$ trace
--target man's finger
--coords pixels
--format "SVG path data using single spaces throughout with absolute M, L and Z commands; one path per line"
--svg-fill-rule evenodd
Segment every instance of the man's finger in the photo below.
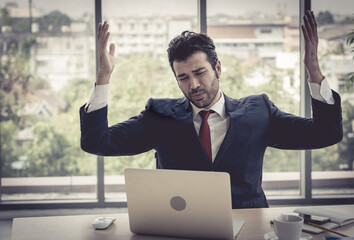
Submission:
M 107 24 L 106 20 L 103 24 L 101 23 L 99 24 L 98 33 L 98 38 L 102 38 L 105 34 L 107 31 Z
M 109 25 L 105 20 L 104 25 L 104 33 L 106 33 L 107 32 L 109 28 Z
M 106 25 L 107 24 L 106 21 L 102 24 L 101 22 L 100 25 L 99 32 L 99 36 L 102 36 L 104 33 Z
M 318 41 L 318 36 L 317 27 L 317 23 L 315 18 L 314 13 L 312 10 L 311 13 L 312 17 L 314 28 L 313 28 L 315 40 Z
M 313 13 L 309 12 L 308 17 L 310 25 L 312 30 L 314 31 L 316 27 L 316 24 L 314 18 Z
M 115 45 L 116 44 L 112 43 L 111 42 L 109 50 L 109 54 L 112 56 L 114 56 L 115 50 Z
M 97 37 L 99 37 L 101 33 L 102 29 L 102 23 L 99 23 L 98 29 L 97 32 Z
M 107 32 L 104 38 L 103 46 L 105 50 L 107 46 L 107 45 L 110 35 L 110 34 L 111 33 Z
M 304 25 L 301 26 L 305 41 L 305 43 L 309 42 L 309 36 L 307 31 Z
M 318 28 L 317 27 L 317 23 L 315 18 L 314 13 L 315 12 L 311 11 L 312 21 L 313 19 L 314 27 Z
M 304 27 L 306 30 L 308 37 L 309 41 L 313 41 L 314 40 L 313 37 L 313 32 L 308 18 L 305 14 L 304 19 Z

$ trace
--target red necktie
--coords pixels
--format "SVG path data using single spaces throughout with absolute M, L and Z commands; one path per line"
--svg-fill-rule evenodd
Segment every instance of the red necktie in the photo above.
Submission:
M 202 144 L 208 156 L 210 161 L 212 162 L 212 154 L 211 145 L 210 128 L 208 123 L 207 120 L 209 116 L 213 111 L 202 111 L 198 114 L 200 114 L 202 118 L 202 122 L 199 133 L 199 137 Z

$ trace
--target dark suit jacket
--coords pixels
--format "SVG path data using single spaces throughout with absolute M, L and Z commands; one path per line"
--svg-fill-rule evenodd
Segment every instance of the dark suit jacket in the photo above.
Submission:
M 202 146 L 194 126 L 192 116 L 192 109 L 189 102 L 186 98 L 176 99 L 150 99 L 146 105 L 146 109 L 138 115 L 124 122 L 108 127 L 107 116 L 107 107 L 89 113 L 85 112 L 83 106 L 80 110 L 81 122 L 81 146 L 84 151 L 99 155 L 109 156 L 132 155 L 155 149 L 158 160 L 157 168 L 229 172 L 231 178 L 232 204 L 234 208 L 268 207 L 267 201 L 261 186 L 263 158 L 267 146 L 285 149 L 309 149 L 326 147 L 341 141 L 343 133 L 340 100 L 339 94 L 333 92 L 335 104 L 329 105 L 312 99 L 313 119 L 301 118 L 281 111 L 264 95 L 251 96 L 238 100 L 225 96 L 226 111 L 230 118 L 230 125 L 228 131 L 213 163 L 211 164 Z

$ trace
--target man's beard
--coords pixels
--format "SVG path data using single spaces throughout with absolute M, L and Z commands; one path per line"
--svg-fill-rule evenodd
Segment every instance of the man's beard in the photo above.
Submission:
M 199 108 L 206 108 L 210 106 L 214 100 L 217 95 L 219 91 L 219 85 L 217 77 L 214 78 L 216 79 L 214 79 L 210 89 L 205 89 L 200 87 L 196 89 L 194 89 L 188 93 L 188 96 L 186 96 L 189 100 L 191 102 L 196 106 Z M 192 96 L 194 94 L 201 94 L 204 93 L 204 96 L 202 100 L 200 101 L 194 100 Z

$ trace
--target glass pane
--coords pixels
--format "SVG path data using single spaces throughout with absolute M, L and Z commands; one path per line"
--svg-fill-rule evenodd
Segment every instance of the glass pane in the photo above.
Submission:
M 324 149 L 316 150 L 312 151 L 312 193 L 314 197 L 333 196 L 348 196 L 354 194 L 354 174 L 353 170 L 354 158 L 354 91 L 353 72 L 354 66 L 353 53 L 354 43 L 350 44 L 347 43 L 350 35 L 353 43 L 354 16 L 353 13 L 354 5 L 354 1 L 348 0 L 340 0 L 335 2 L 327 0 L 312 0 L 312 6 L 313 10 L 316 15 L 319 28 L 319 48 L 321 68 L 323 73 L 327 78 L 332 89 L 339 93 L 342 101 L 343 129 L 344 137 L 340 143 Z M 349 83 L 351 73 L 351 83 Z
M 87 94 L 94 80 L 95 70 L 94 7 L 94 1 L 67 1 L 14 0 L 0 2 L 1 15 L 0 24 L 1 28 L 0 41 L 0 76 L 1 120 L 0 124 L 2 177 L 1 185 L 1 200 L 25 200 L 92 199 L 96 198 L 96 157 L 85 153 L 80 148 L 80 133 L 78 109 L 87 99 Z
M 104 0 L 102 5 L 104 19 L 110 23 L 111 40 L 116 46 L 116 66 L 111 78 L 109 101 L 111 104 L 109 110 L 109 125 L 121 122 L 140 113 L 145 108 L 148 98 L 171 98 L 183 96 L 177 85 L 176 81 L 168 63 L 166 47 L 171 39 L 185 30 L 196 30 L 197 8 L 197 1 L 181 0 L 156 0 L 148 1 L 140 0 L 120 1 Z M 125 201 L 123 170 L 128 167 L 143 168 L 156 168 L 154 150 L 149 152 L 135 156 L 111 158 L 105 157 L 105 197 L 115 201 Z
M 290 0 L 286 1 L 282 0 L 266 1 L 257 0 L 243 1 L 224 0 L 220 1 L 207 1 L 207 32 L 214 40 L 224 71 L 220 81 L 221 89 L 228 95 L 234 98 L 241 98 L 249 95 L 266 93 L 269 98 L 282 110 L 299 116 L 299 103 L 300 99 L 299 88 L 299 30 L 298 26 L 299 16 L 299 2 Z M 300 156 L 299 151 L 287 151 L 268 148 L 264 159 L 263 188 L 268 198 L 279 196 L 299 195 L 300 191 Z

